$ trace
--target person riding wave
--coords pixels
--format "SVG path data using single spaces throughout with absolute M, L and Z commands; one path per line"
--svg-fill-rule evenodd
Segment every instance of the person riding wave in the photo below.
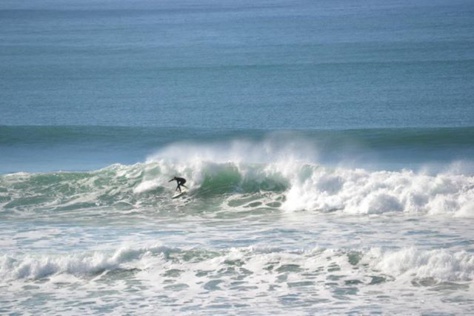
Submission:
M 181 186 L 186 187 L 184 188 L 188 188 L 183 184 L 186 183 L 186 179 L 179 177 L 175 177 L 177 176 L 173 177 L 170 181 L 169 179 L 169 182 L 173 181 L 177 181 L 177 186 L 176 191 L 182 192 L 181 190 Z

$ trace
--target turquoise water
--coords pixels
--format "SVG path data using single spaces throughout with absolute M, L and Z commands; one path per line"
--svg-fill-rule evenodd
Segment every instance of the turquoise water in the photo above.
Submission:
M 97 315 L 109 314 L 250 315 L 369 315 L 373 314 L 436 315 L 468 314 L 474 307 L 474 235 L 471 227 L 474 216 L 474 4 L 470 1 L 209 1 L 51 1 L 1 1 L 0 13 L 0 314 Z M 181 198 L 173 200 L 175 185 L 168 180 L 177 174 L 186 178 L 189 191 Z

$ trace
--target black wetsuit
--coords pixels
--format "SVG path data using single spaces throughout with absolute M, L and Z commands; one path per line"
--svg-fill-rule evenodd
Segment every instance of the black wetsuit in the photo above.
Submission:
M 186 183 L 186 179 L 178 177 L 174 177 L 174 178 L 170 180 L 170 182 L 174 180 L 177 181 L 177 186 L 176 190 L 179 190 L 181 193 L 181 186 L 186 187 L 184 188 L 188 188 L 184 185 Z

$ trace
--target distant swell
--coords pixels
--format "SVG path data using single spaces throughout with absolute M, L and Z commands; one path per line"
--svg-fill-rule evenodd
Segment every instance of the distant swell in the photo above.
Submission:
M 421 146 L 425 148 L 435 148 L 441 146 L 474 146 L 474 127 L 440 128 L 384 128 L 324 130 L 273 131 L 269 130 L 220 130 L 217 134 L 216 130 L 142 127 L 87 126 L 86 126 L 0 126 L 0 146 L 13 146 L 23 144 L 41 146 L 94 142 L 131 144 L 137 142 L 160 144 L 168 144 L 180 139 L 206 142 L 227 141 L 238 139 L 244 139 L 256 141 L 261 140 L 269 136 L 276 135 L 283 143 L 300 138 L 307 140 L 326 147 L 344 147 L 354 145 L 362 145 L 368 148 L 400 147 L 409 146 Z

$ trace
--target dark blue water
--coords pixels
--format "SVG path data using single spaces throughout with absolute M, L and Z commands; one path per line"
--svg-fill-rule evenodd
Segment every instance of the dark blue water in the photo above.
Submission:
M 3 2 L 0 6 L 1 74 L 0 125 L 31 125 L 142 126 L 222 129 L 338 129 L 428 127 L 472 127 L 474 120 L 474 45 L 473 6 L 471 1 L 364 1 L 355 3 L 343 1 L 288 1 L 230 2 L 206 1 L 197 3 L 140 1 L 136 3 L 68 2 L 51 1 L 42 3 L 28 2 Z
M 246 138 L 257 139 L 275 131 L 299 131 L 298 137 L 311 138 L 323 159 L 340 161 L 344 154 L 374 156 L 411 167 L 410 162 L 449 161 L 471 157 L 474 119 L 474 26 L 472 22 L 474 7 L 469 1 L 443 1 L 329 2 L 244 2 L 226 3 L 207 1 L 196 4 L 185 2 L 146 2 L 113 4 L 90 1 L 83 3 L 51 1 L 39 4 L 31 2 L 3 2 L 0 6 L 1 45 L 0 84 L 1 172 L 93 169 L 117 162 L 127 164 L 144 161 L 148 155 L 168 144 L 186 140 L 201 142 Z
M 2 152 L 0 173 L 22 172 L 67 171 L 92 170 L 105 167 L 113 163 L 128 164 L 144 162 L 158 151 L 176 144 L 188 144 L 190 148 L 188 153 L 185 148 L 181 156 L 191 155 L 200 150 L 206 151 L 209 146 L 218 145 L 222 147 L 221 151 L 230 151 L 234 142 L 247 142 L 260 149 L 262 155 L 268 145 L 272 152 L 283 148 L 296 155 L 301 154 L 314 163 L 333 165 L 350 162 L 354 166 L 379 169 L 398 169 L 409 168 L 417 170 L 429 164 L 445 166 L 458 161 L 471 162 L 474 154 L 474 128 L 420 128 L 325 130 L 303 130 L 285 131 L 187 128 L 125 127 L 60 126 L 0 126 L 0 148 Z M 272 162 L 271 156 L 264 162 Z M 238 154 L 245 156 L 245 151 Z

